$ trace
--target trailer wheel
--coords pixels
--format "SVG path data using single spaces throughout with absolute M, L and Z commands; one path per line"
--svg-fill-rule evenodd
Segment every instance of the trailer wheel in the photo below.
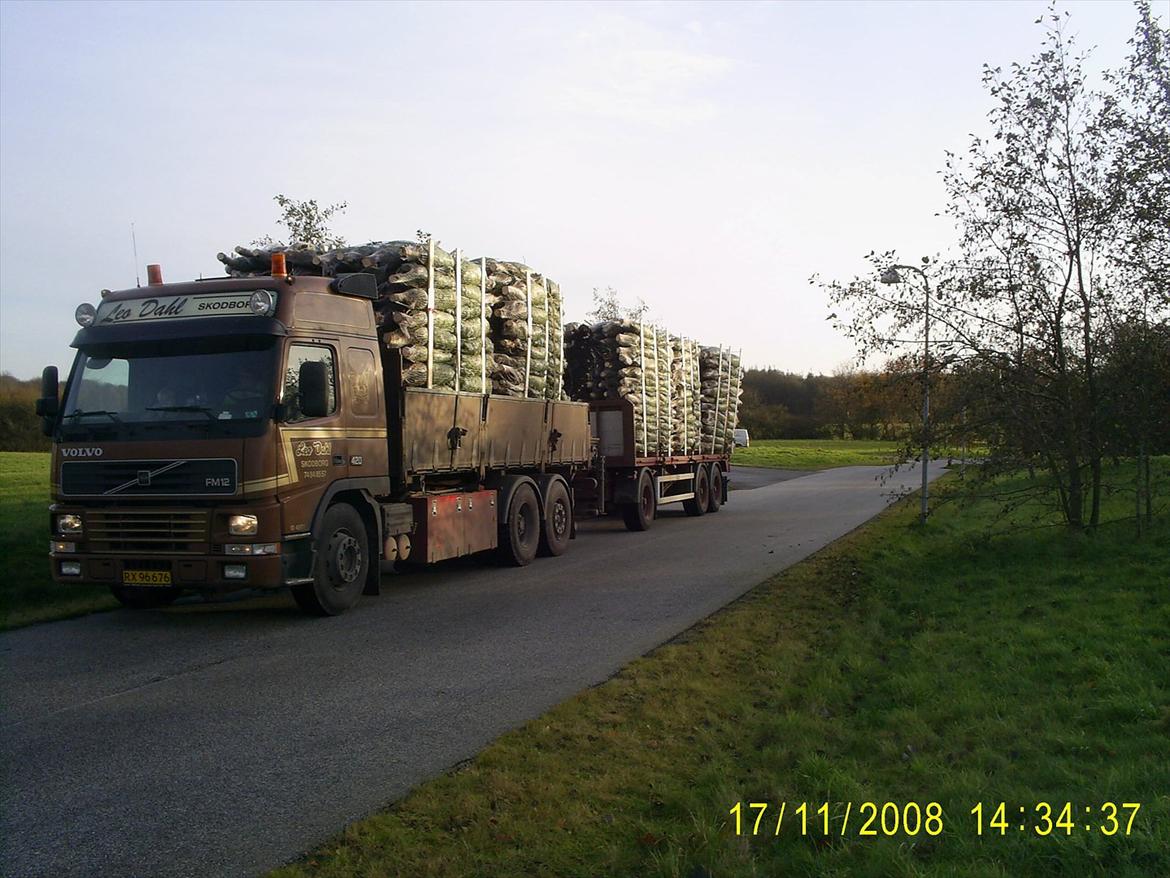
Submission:
M 371 561 L 366 528 L 360 515 L 351 505 L 339 503 L 327 509 L 323 519 L 321 533 L 317 539 L 313 582 L 291 587 L 296 603 L 305 611 L 318 615 L 339 615 L 352 607 L 361 595 L 365 585 Z
M 651 526 L 656 514 L 657 500 L 653 478 L 648 470 L 643 469 L 639 475 L 636 493 L 638 500 L 632 503 L 626 503 L 621 506 L 622 516 L 628 530 L 638 532 L 647 530 Z
M 686 513 L 691 516 L 698 516 L 703 514 L 708 510 L 711 493 L 707 467 L 700 464 L 696 471 L 694 481 L 694 498 L 683 501 L 683 506 Z
M 164 607 L 169 605 L 175 601 L 182 591 L 178 588 L 136 587 L 132 586 L 111 586 L 110 592 L 122 606 L 132 609 L 151 609 Z
M 713 513 L 718 512 L 721 506 L 723 493 L 723 477 L 721 468 L 718 463 L 712 463 L 710 467 L 709 490 L 709 499 L 707 507 L 707 513 Z
M 545 499 L 545 513 L 540 542 L 540 554 L 547 556 L 558 556 L 564 553 L 568 547 L 572 530 L 572 511 L 569 493 L 563 481 L 557 479 L 550 482 Z
M 536 556 L 541 538 L 542 527 L 537 496 L 531 484 L 524 483 L 518 486 L 513 493 L 506 513 L 500 524 L 498 555 L 502 563 L 512 566 L 527 566 Z

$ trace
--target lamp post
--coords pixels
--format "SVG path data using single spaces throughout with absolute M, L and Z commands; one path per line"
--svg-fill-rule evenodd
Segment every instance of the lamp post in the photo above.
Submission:
M 916 271 L 922 279 L 925 291 L 924 359 L 923 366 L 923 415 L 922 482 L 920 502 L 920 523 L 925 526 L 928 515 L 928 507 L 929 487 L 928 476 L 930 433 L 930 358 L 929 346 L 930 328 L 930 288 L 928 276 L 923 268 L 911 265 L 892 265 L 883 271 L 880 277 L 881 282 L 885 284 L 896 284 L 905 282 L 898 270 Z M 922 257 L 923 265 L 928 264 L 929 258 Z

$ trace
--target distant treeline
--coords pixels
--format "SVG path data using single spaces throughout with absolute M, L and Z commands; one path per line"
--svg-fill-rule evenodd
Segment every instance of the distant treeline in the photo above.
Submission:
M 0 373 L 0 451 L 49 451 L 49 440 L 42 435 L 40 420 L 35 413 L 35 403 L 40 394 L 40 379 L 20 380 L 7 373 Z
M 833 375 L 798 374 L 771 369 L 750 369 L 745 372 L 743 397 L 738 425 L 747 429 L 753 438 L 813 439 L 817 438 L 900 439 L 906 436 L 910 424 L 918 418 L 921 401 L 921 383 L 915 376 L 896 372 L 839 372 Z
M 770 369 L 748 369 L 745 375 L 743 400 L 738 424 L 748 429 L 753 438 L 832 438 L 898 439 L 905 435 L 910 422 L 918 416 L 920 384 L 916 388 L 911 377 L 889 373 L 854 372 L 831 375 L 801 375 Z M 40 422 L 35 413 L 35 403 L 40 391 L 39 379 L 20 380 L 6 373 L 0 375 L 0 451 L 48 451 L 50 442 L 40 432 Z

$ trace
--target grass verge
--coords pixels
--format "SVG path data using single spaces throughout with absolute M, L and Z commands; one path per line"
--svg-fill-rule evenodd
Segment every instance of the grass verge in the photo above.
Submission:
M 5 575 L 0 581 L 0 630 L 112 608 L 118 605 L 105 587 L 56 585 L 51 579 L 48 556 L 49 454 L 37 452 L 0 452 L 0 551 L 4 560 Z
M 391 809 L 361 822 L 275 876 L 626 875 L 676 876 L 841 875 L 1059 875 L 1144 876 L 1170 873 L 1170 521 L 1163 515 L 1145 540 L 1136 541 L 1128 524 L 1110 525 L 1091 535 L 1034 526 L 1037 509 L 1017 510 L 1021 527 L 991 541 L 986 530 L 1007 524 L 991 501 L 943 507 L 924 533 L 915 526 L 912 500 L 780 575 L 671 643 L 492 744 L 467 765 L 420 787 Z M 862 802 L 942 804 L 942 834 L 859 835 Z M 1105 802 L 1141 802 L 1130 834 L 1103 835 Z M 1066 801 L 1074 804 L 1075 831 L 1039 836 L 1044 803 L 1054 804 L 1053 821 Z M 771 803 L 758 836 L 752 837 L 750 802 Z M 1005 832 L 987 826 L 999 801 L 1008 803 Z M 736 835 L 731 807 L 742 801 L 747 835 Z M 817 807 L 830 802 L 830 835 L 819 831 Z M 807 836 L 793 809 L 810 802 Z M 972 807 L 984 803 L 984 835 L 978 835 Z M 779 837 L 772 834 L 781 802 L 789 809 Z M 842 835 L 846 803 L 851 803 L 852 822 Z
M 733 449 L 732 465 L 784 468 L 802 470 L 815 470 L 841 466 L 866 465 L 892 465 L 898 461 L 900 444 L 894 441 L 844 440 L 821 439 L 817 440 L 752 440 L 750 447 Z

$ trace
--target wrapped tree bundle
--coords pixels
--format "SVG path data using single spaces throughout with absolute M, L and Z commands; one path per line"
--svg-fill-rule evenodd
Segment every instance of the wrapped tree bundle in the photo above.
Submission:
M 742 388 L 742 369 L 740 357 L 720 347 L 703 347 L 700 358 L 700 367 L 702 390 L 701 419 L 703 449 L 705 453 L 730 453 L 733 446 L 733 432 L 736 426 Z
M 559 399 L 563 392 L 563 333 L 561 326 L 563 311 L 559 286 L 523 264 L 486 258 L 486 288 L 491 304 L 491 336 L 495 351 L 497 368 L 492 375 L 492 392 L 504 395 Z
M 487 277 L 484 262 L 460 259 L 460 304 L 459 323 L 462 342 L 459 361 L 459 390 L 467 392 L 486 393 L 491 392 L 491 382 L 496 369 L 494 347 L 490 334 L 490 320 L 492 297 L 486 290 Z
M 572 398 L 580 400 L 599 399 L 627 399 L 634 409 L 635 452 L 640 456 L 667 454 L 671 443 L 670 412 L 670 382 L 671 344 L 669 335 L 656 328 L 630 321 L 605 321 L 591 326 L 571 325 L 567 329 L 566 350 L 566 385 Z
M 742 384 L 743 372 L 741 358 L 739 354 L 731 354 L 729 350 L 730 370 L 730 384 L 729 399 L 722 419 L 722 449 L 724 453 L 730 454 L 734 447 L 734 431 L 737 425 L 737 418 L 742 396 Z
M 320 252 L 306 247 L 257 249 L 237 246 L 233 255 L 217 254 L 230 275 L 238 277 L 268 275 L 273 252 L 284 252 L 288 268 L 293 274 L 327 276 L 363 272 L 373 275 L 377 281 L 379 297 L 373 302 L 384 345 L 402 350 L 404 381 L 406 385 L 482 393 L 496 371 L 488 318 L 492 308 L 484 298 L 486 285 L 485 264 L 463 260 L 458 252 L 447 251 L 429 242 L 381 241 Z
M 677 337 L 672 339 L 671 358 L 671 386 L 672 390 L 671 427 L 672 454 L 700 454 L 700 435 L 699 431 L 700 409 L 699 345 L 692 340 Z
M 701 451 L 706 454 L 717 453 L 716 434 L 718 430 L 718 413 L 723 396 L 726 392 L 723 383 L 723 377 L 728 365 L 725 361 L 725 353 L 722 348 L 710 347 L 703 347 L 700 356 L 701 404 Z

